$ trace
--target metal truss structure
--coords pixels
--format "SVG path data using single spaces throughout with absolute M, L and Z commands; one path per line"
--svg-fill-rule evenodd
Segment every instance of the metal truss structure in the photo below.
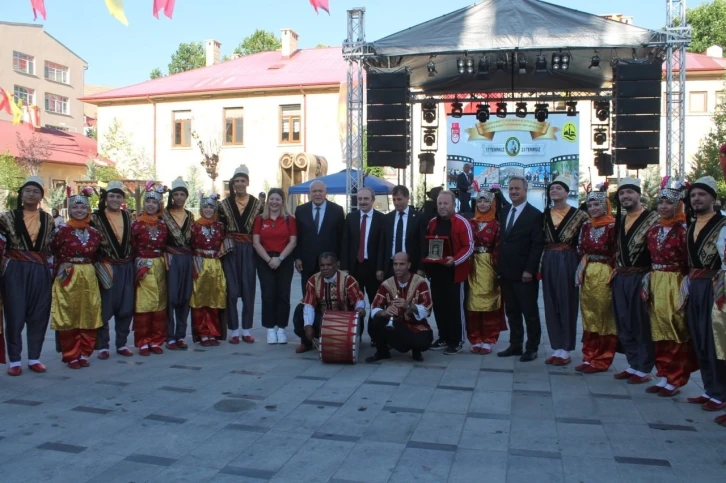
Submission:
M 692 31 L 686 20 L 686 0 L 667 0 L 666 46 L 666 175 L 671 176 L 675 165 L 679 179 L 683 179 L 685 175 L 685 119 L 686 65 L 686 47 L 690 44 Z M 677 81 L 675 78 L 674 69 L 677 65 L 678 70 Z
M 603 89 L 595 92 L 591 91 L 574 91 L 532 92 L 502 93 L 440 94 L 429 94 L 422 92 L 412 92 L 411 99 L 411 103 L 421 103 L 432 100 L 440 102 L 452 102 L 457 99 L 460 102 L 541 102 L 590 101 L 605 100 L 607 101 L 612 99 L 612 89 Z

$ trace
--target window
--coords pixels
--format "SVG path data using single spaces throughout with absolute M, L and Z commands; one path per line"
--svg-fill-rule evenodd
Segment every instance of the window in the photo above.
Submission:
M 69 113 L 69 106 L 68 99 L 69 98 L 53 94 L 47 93 L 45 95 L 45 111 L 50 112 L 68 115 Z
M 225 137 L 224 144 L 233 145 L 239 145 L 243 144 L 243 108 L 224 108 L 225 124 Z
M 280 106 L 280 114 L 281 125 L 280 143 L 299 143 L 301 139 L 301 119 L 300 104 L 294 105 L 284 105 Z
M 191 111 L 175 111 L 173 114 L 174 125 L 173 134 L 173 147 L 191 147 Z
M 707 93 L 703 91 L 693 91 L 689 93 L 689 112 L 694 113 L 703 113 L 707 112 Z
M 35 66 L 34 57 L 19 52 L 13 51 L 13 68 L 15 71 L 27 74 L 34 75 L 35 71 Z
M 67 127 L 45 124 L 44 127 L 50 129 L 67 132 L 70 132 L 70 129 Z
M 28 105 L 35 104 L 35 93 L 34 89 L 32 89 L 16 85 L 14 88 L 14 95 L 17 101 L 22 99 L 23 105 Z
M 69 84 L 69 71 L 68 67 L 58 64 L 51 62 L 45 61 L 45 79 L 66 84 Z

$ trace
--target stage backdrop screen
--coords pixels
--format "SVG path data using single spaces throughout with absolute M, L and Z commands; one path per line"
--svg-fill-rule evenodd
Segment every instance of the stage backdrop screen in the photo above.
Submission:
M 456 189 L 456 179 L 466 163 L 472 163 L 474 178 L 481 189 L 489 189 L 494 184 L 498 184 L 506 198 L 509 179 L 513 176 L 523 176 L 529 181 L 528 201 L 540 210 L 544 208 L 546 186 L 558 176 L 564 174 L 572 176 L 573 182 L 570 188 L 569 204 L 578 206 L 579 164 L 579 116 L 568 116 L 564 113 L 551 113 L 545 122 L 537 122 L 532 113 L 521 119 L 511 114 L 504 118 L 492 117 L 484 123 L 479 123 L 474 115 L 465 115 L 460 118 L 447 117 L 448 136 L 447 145 L 447 185 L 449 189 Z

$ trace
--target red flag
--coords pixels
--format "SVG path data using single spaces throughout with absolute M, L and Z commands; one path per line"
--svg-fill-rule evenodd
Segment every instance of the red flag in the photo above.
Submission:
M 319 8 L 325 11 L 330 15 L 329 8 L 329 1 L 327 0 L 310 0 L 310 4 L 312 5 L 316 12 L 317 14 L 318 12 L 318 8 Z
M 171 19 L 174 10 L 175 0 L 153 0 L 153 15 L 158 19 L 160 10 L 164 10 L 164 15 Z
M 44 20 L 47 20 L 46 15 L 46 11 L 44 3 L 44 0 L 31 0 L 31 5 L 33 12 L 34 16 L 34 20 L 37 20 L 38 12 L 42 16 Z
M 5 110 L 9 116 L 14 114 L 11 107 L 11 101 L 6 91 L 2 88 L 0 88 L 0 111 Z

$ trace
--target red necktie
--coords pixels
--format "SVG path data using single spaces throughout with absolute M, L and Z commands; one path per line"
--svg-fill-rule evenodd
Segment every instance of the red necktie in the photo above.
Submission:
M 362 264 L 365 259 L 365 246 L 366 236 L 367 220 L 368 214 L 363 214 L 362 222 L 360 228 L 360 233 L 359 246 L 357 258 L 358 262 Z

